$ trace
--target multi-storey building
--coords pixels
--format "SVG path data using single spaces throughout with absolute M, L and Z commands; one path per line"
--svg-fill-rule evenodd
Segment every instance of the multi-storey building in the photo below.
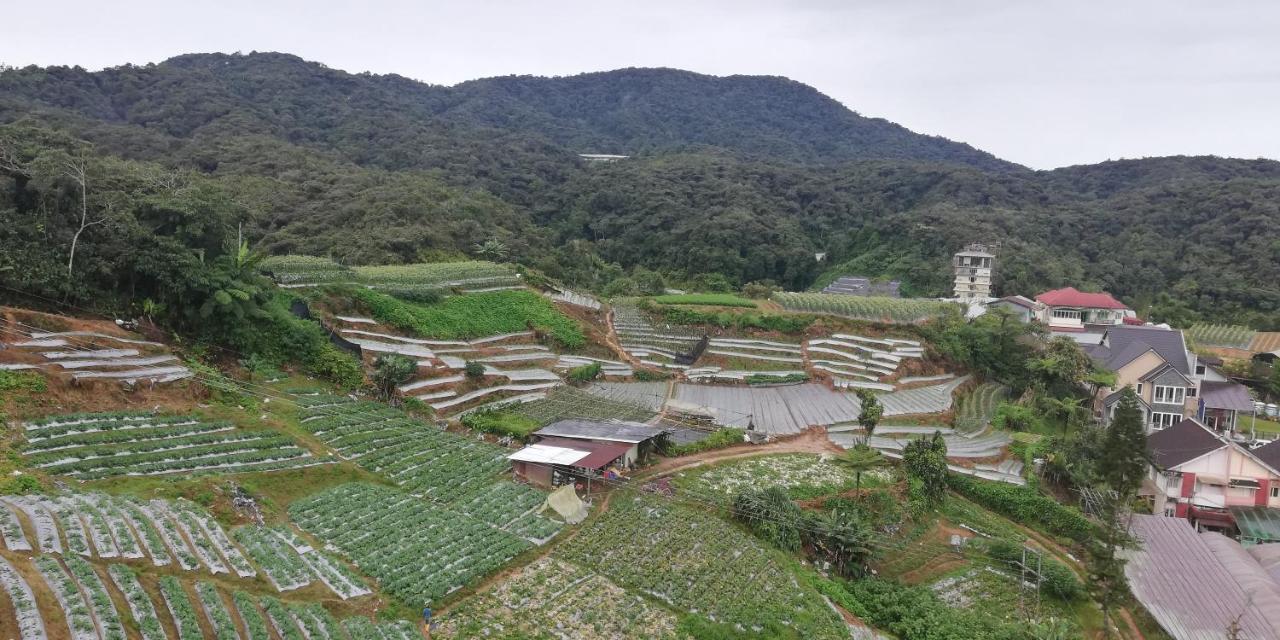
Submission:
M 992 298 L 995 255 L 988 251 L 987 245 L 971 244 L 953 255 L 954 281 L 954 296 L 962 300 L 983 300 Z

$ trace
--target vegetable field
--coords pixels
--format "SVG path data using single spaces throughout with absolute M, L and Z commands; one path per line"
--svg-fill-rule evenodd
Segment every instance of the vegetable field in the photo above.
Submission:
M 921 322 L 935 317 L 960 313 L 960 307 L 953 303 L 922 299 L 913 299 L 851 296 L 836 294 L 808 293 L 790 293 L 780 292 L 773 295 L 772 300 L 788 310 L 815 313 L 824 313 L 871 321 L 908 324 Z
M 576 322 L 559 311 L 550 300 L 526 290 L 498 291 L 451 297 L 433 304 L 415 304 L 367 289 L 358 289 L 353 294 L 380 322 L 425 338 L 466 339 L 523 331 L 533 328 L 545 333 L 567 348 L 577 348 L 585 343 L 585 336 Z
M 273 470 L 328 463 L 328 459 L 315 457 L 288 438 L 273 431 L 240 429 L 230 422 L 206 421 L 198 416 L 159 416 L 152 414 L 83 414 L 53 417 L 26 424 L 23 433 L 27 442 L 23 453 L 30 464 L 50 474 L 70 476 L 86 480 L 126 475 L 157 475 L 175 473 L 230 473 Z
M 1188 336 L 1198 345 L 1243 349 L 1248 348 L 1256 332 L 1247 327 L 1232 325 L 1208 324 L 1194 324 L 1187 332 Z
M 338 264 L 329 259 L 302 255 L 269 256 L 261 262 L 260 269 L 269 274 L 282 286 L 295 287 L 337 283 L 350 283 L 361 284 L 393 294 L 411 294 L 431 291 L 440 292 L 455 288 L 466 290 L 480 290 L 520 285 L 519 276 L 509 267 L 485 261 L 467 261 L 443 263 L 425 263 L 401 265 L 349 267 Z
M 269 256 L 261 261 L 259 267 L 263 272 L 271 274 L 277 283 L 284 285 L 305 285 L 353 281 L 356 273 L 349 268 L 325 258 L 301 255 Z
M 376 578 L 383 589 L 412 606 L 423 606 L 495 570 L 532 545 L 528 541 L 480 520 L 446 508 L 431 507 L 413 497 L 390 488 L 364 484 L 345 484 L 294 503 L 289 509 L 290 516 L 300 527 L 335 547 L 350 558 L 361 570 Z
M 641 640 L 675 638 L 675 616 L 618 586 L 602 575 L 553 558 L 543 558 L 523 569 L 494 590 L 468 600 L 450 611 L 439 629 L 433 631 L 433 636 L 462 639 L 475 638 L 526 640 L 537 638 L 604 638 Z
M 757 308 L 757 303 L 752 300 L 731 294 L 667 294 L 653 297 L 654 301 L 662 304 L 685 305 L 725 306 L 751 308 Z
M 559 527 L 558 523 L 528 512 L 545 500 L 545 495 L 532 488 L 514 485 L 503 473 L 509 468 L 506 449 L 472 438 L 448 432 L 412 419 L 400 411 L 379 403 L 350 401 L 344 398 L 331 398 L 332 404 L 321 404 L 304 410 L 301 424 L 344 457 L 370 471 L 389 478 L 407 492 L 459 510 L 492 526 L 530 540 L 541 540 L 555 533 Z
M 614 496 L 609 511 L 588 525 L 554 554 L 560 558 L 587 567 L 607 567 L 609 577 L 623 587 L 645 592 L 673 606 L 731 625 L 760 629 L 784 624 L 803 638 L 848 638 L 848 632 L 841 618 L 823 602 L 821 596 L 795 578 L 790 560 L 743 531 L 706 512 L 646 496 L 624 493 Z
M 757 457 L 751 459 L 726 463 L 685 472 L 677 481 L 678 486 L 686 488 L 700 496 L 730 501 L 739 492 L 750 490 L 760 490 L 776 486 L 803 493 L 835 493 L 854 486 L 853 473 L 817 455 L 805 454 L 790 454 L 775 456 Z
M 955 426 L 958 431 L 967 433 L 979 431 L 990 424 L 998 404 L 1009 396 L 1009 389 L 1000 384 L 987 382 L 980 385 L 964 396 L 958 401 L 955 419 Z

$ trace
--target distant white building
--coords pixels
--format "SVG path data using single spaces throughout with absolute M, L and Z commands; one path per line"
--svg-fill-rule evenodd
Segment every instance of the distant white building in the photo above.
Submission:
M 980 244 L 971 244 L 953 255 L 954 281 L 954 297 L 961 300 L 987 299 L 992 297 L 995 255 L 989 252 L 987 246 Z
M 592 162 L 613 162 L 629 158 L 627 155 L 601 154 L 578 154 L 579 158 L 585 161 Z

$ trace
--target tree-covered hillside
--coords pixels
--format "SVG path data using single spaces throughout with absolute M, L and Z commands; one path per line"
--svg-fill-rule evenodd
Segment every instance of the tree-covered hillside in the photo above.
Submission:
M 349 265 L 457 258 L 489 239 L 500 242 L 509 257 L 579 287 L 626 293 L 639 274 L 710 289 L 769 279 L 790 290 L 815 287 L 842 273 L 899 278 L 912 295 L 946 295 L 950 254 L 968 241 L 1000 242 L 998 291 L 1028 295 L 1063 285 L 1109 290 L 1151 318 L 1187 322 L 1199 317 L 1276 327 L 1280 312 L 1280 162 L 1202 157 L 1129 160 L 1043 172 L 1025 171 L 967 147 L 859 116 L 807 86 L 779 78 L 706 76 L 675 70 L 633 69 L 560 78 L 505 77 L 440 88 L 397 77 L 349 74 L 282 54 L 200 55 L 94 72 L 73 68 L 0 70 L 0 139 L 23 168 L 0 170 L 0 216 L 15 222 L 0 232 L 23 249 L 0 254 L 0 279 L 14 281 L 66 296 L 66 257 L 81 211 L 74 185 L 49 157 L 89 141 L 89 213 L 114 220 L 83 233 L 85 275 L 107 272 L 134 257 L 106 255 L 138 234 L 171 234 L 170 228 L 153 222 L 160 185 L 122 178 L 121 167 L 148 175 L 171 175 L 218 197 L 223 236 L 238 229 L 263 252 L 327 255 Z M 578 152 L 629 153 L 626 162 L 582 163 Z M 73 287 L 88 296 L 93 287 L 135 287 L 114 275 Z M 207 245 L 170 253 L 195 261 Z M 114 267 L 93 264 L 101 253 Z

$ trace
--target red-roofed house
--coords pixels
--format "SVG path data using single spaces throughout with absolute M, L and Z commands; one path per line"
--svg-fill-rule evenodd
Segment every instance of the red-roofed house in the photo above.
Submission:
M 1046 291 L 1036 296 L 1036 301 L 1043 305 L 1038 319 L 1052 329 L 1065 330 L 1083 330 L 1085 324 L 1102 325 L 1115 325 L 1124 323 L 1126 318 L 1136 318 L 1136 313 L 1107 293 L 1090 293 L 1082 292 L 1072 287 Z

